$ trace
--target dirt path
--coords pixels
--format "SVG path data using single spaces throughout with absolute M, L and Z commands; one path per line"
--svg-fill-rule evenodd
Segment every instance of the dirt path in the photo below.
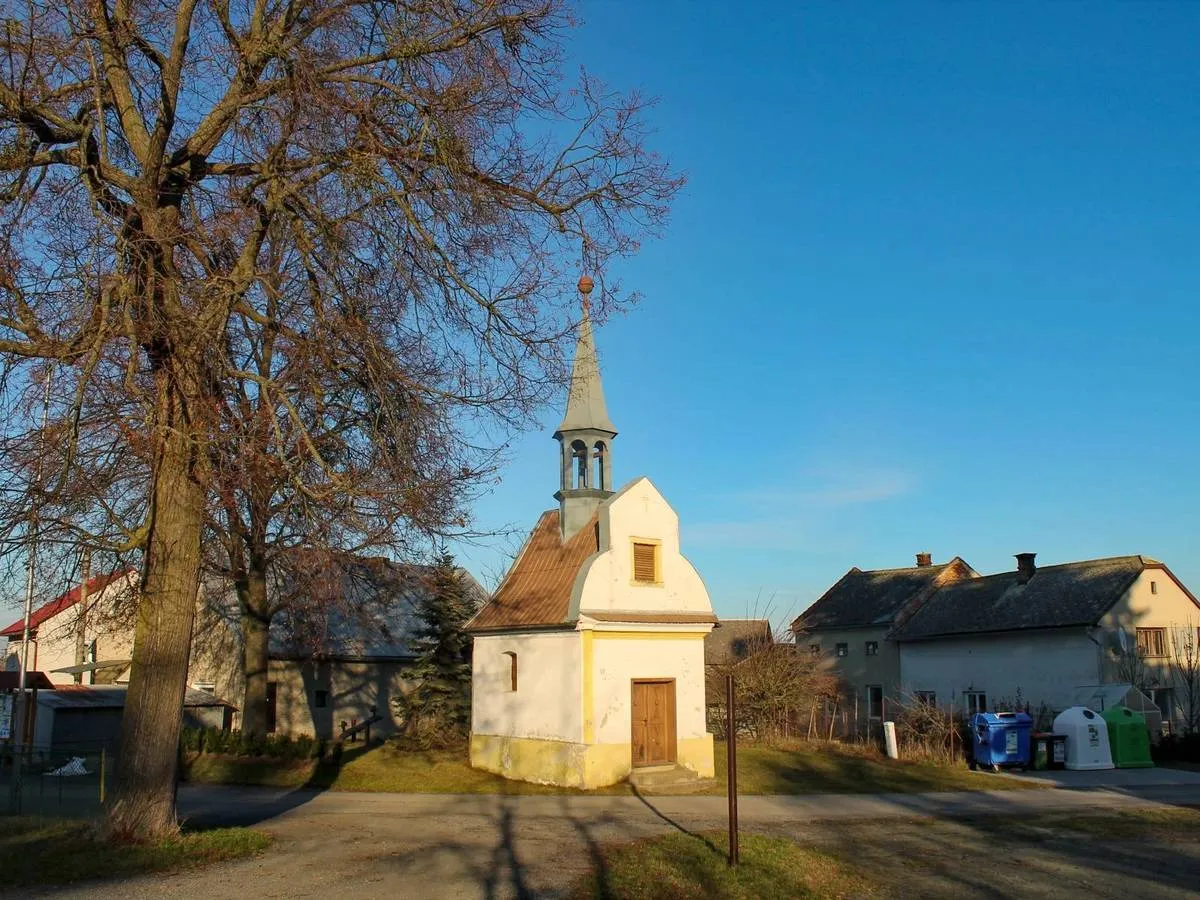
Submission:
M 362 898 L 472 898 L 559 897 L 575 878 L 589 870 L 598 844 L 662 833 L 670 829 L 719 830 L 724 826 L 722 798 L 510 797 L 325 794 L 315 796 L 221 788 L 180 797 L 198 819 L 247 821 L 270 816 L 257 825 L 276 836 L 276 845 L 263 858 L 182 874 L 47 892 L 45 896 L 134 900 L 151 897 Z M 893 896 L 1092 897 L 1194 897 L 1200 882 L 1200 835 L 1181 840 L 1099 841 L 1050 829 L 1013 827 L 1026 816 L 1043 815 L 1037 805 L 1068 815 L 1111 808 L 1157 808 L 1156 800 L 1109 792 L 1042 791 L 895 797 L 743 798 L 744 827 L 818 844 L 860 865 Z

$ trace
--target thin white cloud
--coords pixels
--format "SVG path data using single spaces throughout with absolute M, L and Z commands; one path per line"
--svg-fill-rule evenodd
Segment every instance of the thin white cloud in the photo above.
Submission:
M 838 509 L 884 502 L 911 492 L 917 480 L 909 473 L 893 470 L 867 470 L 862 472 L 811 477 L 808 485 L 798 487 L 792 484 L 775 488 L 757 488 L 726 496 L 727 503 L 740 509 L 741 514 L 718 520 L 682 524 L 683 539 L 687 545 L 696 546 L 741 548 L 748 547 L 771 551 L 802 549 L 812 551 L 814 542 L 824 546 L 839 541 L 823 529 L 823 513 Z
M 799 489 L 793 486 L 773 488 L 759 488 L 734 494 L 734 500 L 754 505 L 771 506 L 783 504 L 808 509 L 827 509 L 879 502 L 909 493 L 915 487 L 916 479 L 911 473 L 891 470 L 871 470 L 854 474 L 843 474 L 833 477 L 814 477 L 809 481 L 825 483 Z

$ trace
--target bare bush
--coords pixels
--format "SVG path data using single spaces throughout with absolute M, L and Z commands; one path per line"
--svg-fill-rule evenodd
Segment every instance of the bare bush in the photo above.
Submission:
M 724 737 L 726 708 L 725 676 L 733 673 L 738 730 L 756 741 L 771 742 L 795 735 L 797 721 L 816 704 L 838 693 L 838 680 L 822 670 L 819 660 L 790 643 L 777 643 L 767 634 L 750 648 L 747 658 L 714 667 L 710 675 L 709 695 L 718 697 L 717 709 L 721 712 L 717 735 Z
M 919 759 L 943 763 L 955 762 L 961 754 L 963 743 L 962 721 L 951 708 L 945 708 L 906 694 L 901 703 L 894 706 L 898 748 L 901 756 L 907 759 Z

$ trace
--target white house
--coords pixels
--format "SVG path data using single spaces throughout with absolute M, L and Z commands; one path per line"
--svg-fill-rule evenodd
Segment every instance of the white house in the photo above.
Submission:
M 704 778 L 713 776 L 713 742 L 706 728 L 704 639 L 716 622 L 705 586 L 694 568 L 680 552 L 678 516 L 648 478 L 638 478 L 613 494 L 611 486 L 611 443 L 616 434 L 606 412 L 587 304 L 591 280 L 580 279 L 584 310 L 565 418 L 554 435 L 561 445 L 559 508 L 544 512 L 496 593 L 468 625 L 474 636 L 470 757 L 472 765 L 516 779 L 594 789 L 624 779 L 635 768 L 677 764 Z
M 133 642 L 131 625 L 137 578 L 135 571 L 119 571 L 93 577 L 33 611 L 30 620 L 30 637 L 27 661 L 28 671 L 44 671 L 55 685 L 112 682 L 128 667 Z M 23 650 L 24 622 L 22 617 L 0 631 L 0 635 L 9 639 L 5 654 L 5 670 L 17 671 Z

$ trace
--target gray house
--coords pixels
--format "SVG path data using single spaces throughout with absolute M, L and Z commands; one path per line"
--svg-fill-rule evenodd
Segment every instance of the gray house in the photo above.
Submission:
M 1017 570 L 948 583 L 929 596 L 912 614 L 896 624 L 889 638 L 898 648 L 901 690 L 969 713 L 1018 702 L 1060 710 L 1076 702 L 1081 690 L 1108 684 L 1134 684 L 1149 696 L 1162 713 L 1165 725 L 1175 729 L 1200 726 L 1200 696 L 1190 696 L 1179 676 L 1180 657 L 1196 646 L 1200 624 L 1200 603 L 1162 562 L 1143 556 L 1125 556 L 1037 567 L 1033 553 L 1017 554 Z
M 925 601 L 946 584 L 976 577 L 977 573 L 959 557 L 935 566 L 929 553 L 918 553 L 914 567 L 863 571 L 857 567 L 852 568 L 790 625 L 797 644 L 824 659 L 831 673 L 840 678 L 845 687 L 844 702 L 852 706 L 855 700 L 870 718 L 881 718 L 885 699 L 894 700 L 900 698 L 901 670 L 898 644 L 888 639 L 891 629 L 915 613 Z

